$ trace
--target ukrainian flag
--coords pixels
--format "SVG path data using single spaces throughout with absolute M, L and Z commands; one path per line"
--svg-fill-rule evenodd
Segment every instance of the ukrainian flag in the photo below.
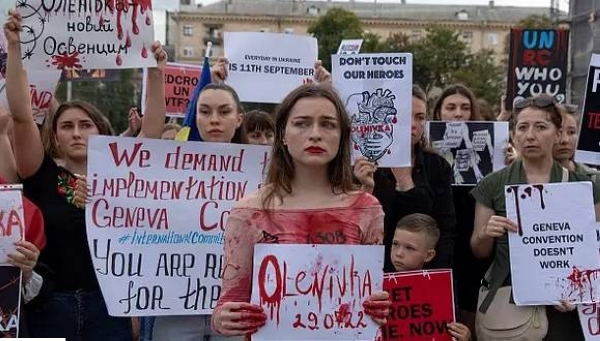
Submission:
M 208 57 L 204 57 L 204 62 L 202 67 L 200 79 L 199 80 L 190 99 L 183 124 L 183 128 L 177 133 L 175 140 L 178 141 L 202 141 L 198 131 L 196 123 L 197 107 L 197 103 L 200 93 L 204 87 L 212 82 L 211 77 L 210 65 Z

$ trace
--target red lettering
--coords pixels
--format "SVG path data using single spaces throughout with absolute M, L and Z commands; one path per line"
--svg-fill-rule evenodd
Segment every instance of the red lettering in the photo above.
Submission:
M 142 143 L 135 143 L 131 155 L 129 155 L 127 148 L 119 155 L 118 147 L 116 142 L 108 144 L 110 149 L 116 166 L 120 166 L 120 165 L 124 160 L 127 167 L 131 167 L 139 153 L 138 166 L 141 168 L 145 168 L 150 166 L 150 164 L 144 163 L 150 159 L 150 151 L 144 149 L 140 150 Z
M 32 107 L 40 109 L 45 109 L 49 108 L 50 104 L 51 101 L 53 96 L 51 92 L 45 91 L 44 91 L 38 93 L 37 89 L 34 85 L 30 85 L 30 94 Z
M 199 218 L 199 226 L 202 231 L 211 231 L 219 227 L 224 232 L 227 221 L 230 211 L 225 211 L 221 212 L 220 215 L 219 221 L 212 224 L 207 223 L 207 216 L 210 217 L 215 214 L 207 213 L 207 209 L 210 204 L 216 211 L 219 207 L 219 203 L 212 201 L 208 201 L 203 203 L 200 209 Z
M 550 50 L 524 50 L 522 57 L 522 61 L 523 65 L 528 66 L 537 66 L 535 65 L 547 66 L 550 64 L 552 55 Z
M 595 113 L 592 112 L 588 113 L 589 118 L 588 123 L 588 128 L 591 129 L 596 130 L 600 130 L 600 113 Z
M 0 235 L 3 237 L 9 237 L 13 235 L 13 229 L 18 227 L 20 236 L 24 230 L 22 221 L 21 217 L 16 210 L 12 210 L 8 212 L 0 211 Z
M 263 259 L 259 268 L 258 278 L 259 294 L 261 306 L 267 304 L 271 311 L 271 321 L 274 317 L 275 309 L 277 310 L 277 324 L 279 325 L 280 320 L 279 311 L 280 306 L 283 295 L 282 288 L 282 275 L 277 258 L 273 255 L 268 255 Z M 272 267 L 275 275 L 275 288 L 270 296 L 265 287 L 267 275 L 267 272 L 269 265 Z

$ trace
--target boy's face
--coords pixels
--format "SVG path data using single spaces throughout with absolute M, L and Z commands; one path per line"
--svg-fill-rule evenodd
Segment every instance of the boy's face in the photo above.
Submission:
M 406 271 L 421 270 L 425 264 L 433 259 L 435 255 L 435 250 L 430 247 L 427 236 L 423 233 L 408 232 L 410 231 L 396 229 L 393 240 L 390 257 L 396 271 Z

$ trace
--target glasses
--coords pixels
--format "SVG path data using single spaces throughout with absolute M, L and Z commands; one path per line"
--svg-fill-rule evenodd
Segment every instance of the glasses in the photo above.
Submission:
M 541 109 L 552 107 L 556 110 L 557 108 L 554 98 L 547 96 L 541 96 L 537 97 L 532 97 L 516 101 L 513 106 L 515 110 L 519 111 L 529 107 L 535 107 Z
M 568 104 L 563 105 L 563 106 L 565 110 L 568 114 L 577 114 L 579 113 L 577 105 L 569 104 Z

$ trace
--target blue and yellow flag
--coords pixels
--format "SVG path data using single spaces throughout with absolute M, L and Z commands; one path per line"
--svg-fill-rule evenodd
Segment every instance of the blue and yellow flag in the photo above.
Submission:
M 201 72 L 201 75 L 190 99 L 187 109 L 183 124 L 183 128 L 177 133 L 175 140 L 178 141 L 202 141 L 196 124 L 197 107 L 197 103 L 200 93 L 205 86 L 211 83 L 211 75 L 209 58 L 205 57 Z

